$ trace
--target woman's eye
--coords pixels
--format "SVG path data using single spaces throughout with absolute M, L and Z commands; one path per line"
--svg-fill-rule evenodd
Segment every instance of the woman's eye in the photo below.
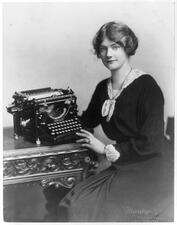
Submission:
M 113 50 L 116 50 L 121 47 L 119 45 L 115 45 L 113 46 L 112 47 Z
M 100 47 L 100 53 L 107 51 L 106 50 L 106 48 L 102 47 Z

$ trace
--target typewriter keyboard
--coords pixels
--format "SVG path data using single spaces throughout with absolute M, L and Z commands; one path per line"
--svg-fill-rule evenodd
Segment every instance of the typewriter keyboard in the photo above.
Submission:
M 51 123 L 47 124 L 48 128 L 50 130 L 50 134 L 53 136 L 56 136 L 66 134 L 70 134 L 80 130 L 82 128 L 81 125 L 81 124 L 78 118 L 74 118 L 66 120 L 53 123 Z

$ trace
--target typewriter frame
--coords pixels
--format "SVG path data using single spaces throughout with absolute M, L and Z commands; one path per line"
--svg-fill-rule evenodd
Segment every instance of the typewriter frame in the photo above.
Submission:
M 13 115 L 14 133 L 14 138 L 17 139 L 21 136 L 33 142 L 36 142 L 37 145 L 40 145 L 42 140 L 43 141 L 46 139 L 45 134 L 42 134 L 42 126 L 49 122 L 48 119 L 54 122 L 66 119 L 67 118 L 77 118 L 77 110 L 76 97 L 71 89 L 52 89 L 50 87 L 44 88 L 17 92 L 13 95 L 14 101 L 11 105 L 7 107 L 7 111 Z M 41 108 L 49 106 L 53 104 L 57 108 L 60 104 L 67 106 L 67 112 L 63 112 L 59 118 L 54 119 L 49 117 L 49 116 L 45 118 L 43 115 L 47 113 L 41 112 Z M 41 93 L 51 93 L 51 96 L 44 98 L 32 98 L 28 99 L 28 96 L 32 96 L 32 92 Z M 60 95 L 52 95 L 56 91 L 64 93 Z M 31 127 L 28 129 L 25 124 L 25 123 L 29 124 L 30 121 Z M 53 143 L 55 143 L 55 139 L 54 137 Z

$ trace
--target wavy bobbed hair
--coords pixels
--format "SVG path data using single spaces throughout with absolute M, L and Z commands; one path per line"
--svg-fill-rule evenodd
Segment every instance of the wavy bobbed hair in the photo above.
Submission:
M 100 45 L 103 41 L 105 37 L 106 37 L 112 41 L 113 41 L 117 43 L 123 47 L 128 57 L 134 55 L 138 46 L 138 39 L 134 33 L 127 25 L 120 22 L 116 22 L 112 21 L 105 24 L 99 29 L 94 38 L 92 42 L 95 53 L 99 59 L 100 57 Z

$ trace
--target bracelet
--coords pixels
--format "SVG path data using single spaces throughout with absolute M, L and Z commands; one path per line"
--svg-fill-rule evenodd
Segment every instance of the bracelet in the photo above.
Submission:
M 120 157 L 120 153 L 117 151 L 113 145 L 109 144 L 110 145 L 105 145 L 104 150 L 104 152 L 106 156 L 108 161 L 114 162 Z

